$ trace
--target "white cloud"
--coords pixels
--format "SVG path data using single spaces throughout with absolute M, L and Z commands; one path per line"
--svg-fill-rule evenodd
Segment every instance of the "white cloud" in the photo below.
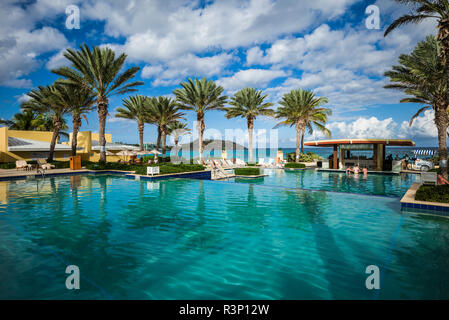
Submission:
M 0 30 L 0 71 L 0 85 L 11 87 L 27 87 L 31 86 L 31 80 L 24 78 L 31 72 L 39 68 L 41 55 L 50 52 L 61 49 L 67 46 L 67 41 L 64 35 L 55 28 L 46 26 L 37 28 L 37 23 L 48 18 L 53 19 L 58 13 L 64 14 L 65 6 L 68 1 L 44 1 L 40 0 L 28 5 L 18 6 L 15 1 L 8 1 L 2 4 L 2 9 L 0 12 L 0 19 L 2 22 L 2 27 Z
M 199 57 L 192 54 L 187 54 L 163 64 L 149 66 L 145 66 L 142 71 L 142 77 L 147 78 L 154 78 L 153 85 L 156 86 L 163 86 L 177 84 L 187 76 L 206 77 L 211 77 L 217 75 L 222 74 L 224 70 L 230 61 L 236 59 L 232 54 L 222 53 L 213 56 Z
M 16 96 L 18 102 L 21 103 L 28 101 L 31 99 L 26 93 L 23 94 L 19 96 Z
M 63 66 L 68 66 L 71 64 L 69 60 L 68 59 L 64 57 L 64 54 L 68 48 L 64 48 L 50 58 L 46 64 L 46 68 L 49 70 L 56 69 Z
M 122 36 L 126 37 L 124 48 L 131 58 L 151 63 L 155 61 L 166 61 L 187 53 L 195 53 L 216 48 L 228 50 L 236 47 L 245 46 L 274 40 L 280 35 L 302 31 L 319 21 L 333 18 L 345 12 L 347 8 L 358 0 L 335 0 L 330 2 L 323 0 L 316 1 L 302 0 L 281 1 L 263 0 L 256 0 L 244 1 L 235 0 L 211 2 L 202 7 L 196 2 L 187 3 L 183 0 L 173 1 L 136 1 L 129 2 L 93 1 L 83 6 L 83 11 L 89 18 L 103 20 L 107 23 L 105 29 L 107 34 L 115 37 Z
M 275 79 L 288 76 L 288 73 L 282 70 L 255 69 L 249 69 L 245 70 L 241 70 L 229 77 L 220 78 L 216 83 L 222 86 L 227 90 L 231 91 L 242 88 L 249 87 L 263 88 L 267 86 L 269 82 Z
M 404 121 L 401 125 L 401 130 L 404 136 L 429 138 L 430 137 L 437 137 L 437 129 L 434 120 L 434 110 L 426 110 L 423 115 L 415 119 L 411 127 L 408 121 Z
M 416 118 L 411 128 L 408 121 L 404 121 L 399 124 L 392 119 L 392 118 L 380 119 L 376 117 L 360 117 L 352 121 L 336 121 L 328 123 L 326 127 L 332 131 L 332 138 L 387 138 L 412 139 L 433 138 L 437 138 L 437 131 L 434 122 L 434 112 L 431 110 L 427 110 L 420 117 Z M 316 139 L 320 139 L 325 138 L 323 134 L 317 131 L 307 140 Z
M 363 118 L 362 117 L 352 122 L 333 122 L 326 126 L 333 132 L 333 137 L 344 138 L 393 138 L 398 135 L 395 130 L 397 127 L 397 123 L 394 122 L 392 118 L 388 118 L 380 121 L 377 117 Z

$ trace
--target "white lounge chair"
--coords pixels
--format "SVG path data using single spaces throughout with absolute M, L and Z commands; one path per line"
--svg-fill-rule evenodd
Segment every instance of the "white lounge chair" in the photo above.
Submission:
M 258 164 L 260 166 L 265 166 L 266 164 L 265 163 L 265 159 L 264 158 L 260 158 Z
M 234 163 L 230 160 L 228 159 L 224 161 L 228 164 L 228 167 L 233 168 L 235 167 Z
M 24 170 L 28 170 L 31 169 L 31 165 L 29 164 L 24 160 L 17 160 L 16 163 L 16 170 L 20 169 Z
M 226 160 L 222 159 L 218 161 L 220 162 L 220 164 L 223 168 L 228 169 L 229 167 L 228 162 L 227 164 Z
M 44 159 L 39 159 L 37 160 L 38 166 L 38 168 L 42 168 L 44 170 L 49 170 L 55 168 L 55 166 L 51 164 L 47 163 L 48 162 Z
M 236 160 L 236 166 L 242 167 L 246 166 L 246 163 L 242 160 L 238 158 Z

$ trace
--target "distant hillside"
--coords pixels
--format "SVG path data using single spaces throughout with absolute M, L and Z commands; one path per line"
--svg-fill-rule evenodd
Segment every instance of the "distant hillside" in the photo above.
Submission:
M 207 140 L 203 140 L 203 146 L 205 150 L 207 146 L 207 148 L 210 149 L 219 149 L 223 150 L 230 149 L 247 150 L 247 148 L 240 144 L 236 143 L 232 141 L 222 140 L 215 140 L 205 139 Z M 187 147 L 191 149 L 196 150 L 198 149 L 198 140 L 196 140 L 188 144 L 183 144 L 182 143 L 181 148 Z

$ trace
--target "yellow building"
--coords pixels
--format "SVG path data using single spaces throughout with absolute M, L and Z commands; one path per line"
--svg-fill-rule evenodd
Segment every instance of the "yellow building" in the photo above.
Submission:
M 10 130 L 6 127 L 0 127 L 0 162 L 14 162 L 17 160 L 33 160 L 41 158 L 47 158 L 50 146 L 52 136 L 52 132 L 42 131 L 30 131 Z M 77 155 L 81 156 L 83 160 L 98 161 L 100 153 L 99 139 L 99 135 L 90 131 L 78 132 L 77 151 Z M 106 141 L 107 161 L 116 161 L 122 158 L 115 155 L 116 152 L 124 150 L 137 150 L 140 148 L 133 146 L 113 143 L 111 134 L 105 134 Z M 69 160 L 71 153 L 72 132 L 70 133 L 69 142 L 57 143 L 55 147 L 55 152 L 54 159 L 60 161 Z

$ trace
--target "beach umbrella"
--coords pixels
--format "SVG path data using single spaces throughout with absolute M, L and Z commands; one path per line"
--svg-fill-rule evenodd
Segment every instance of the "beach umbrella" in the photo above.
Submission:
M 157 155 L 162 153 L 155 149 L 152 150 L 147 152 L 148 153 Z
M 125 157 L 134 155 L 134 152 L 133 152 L 129 150 L 123 150 L 119 152 L 115 155 L 124 156 L 125 156 Z

